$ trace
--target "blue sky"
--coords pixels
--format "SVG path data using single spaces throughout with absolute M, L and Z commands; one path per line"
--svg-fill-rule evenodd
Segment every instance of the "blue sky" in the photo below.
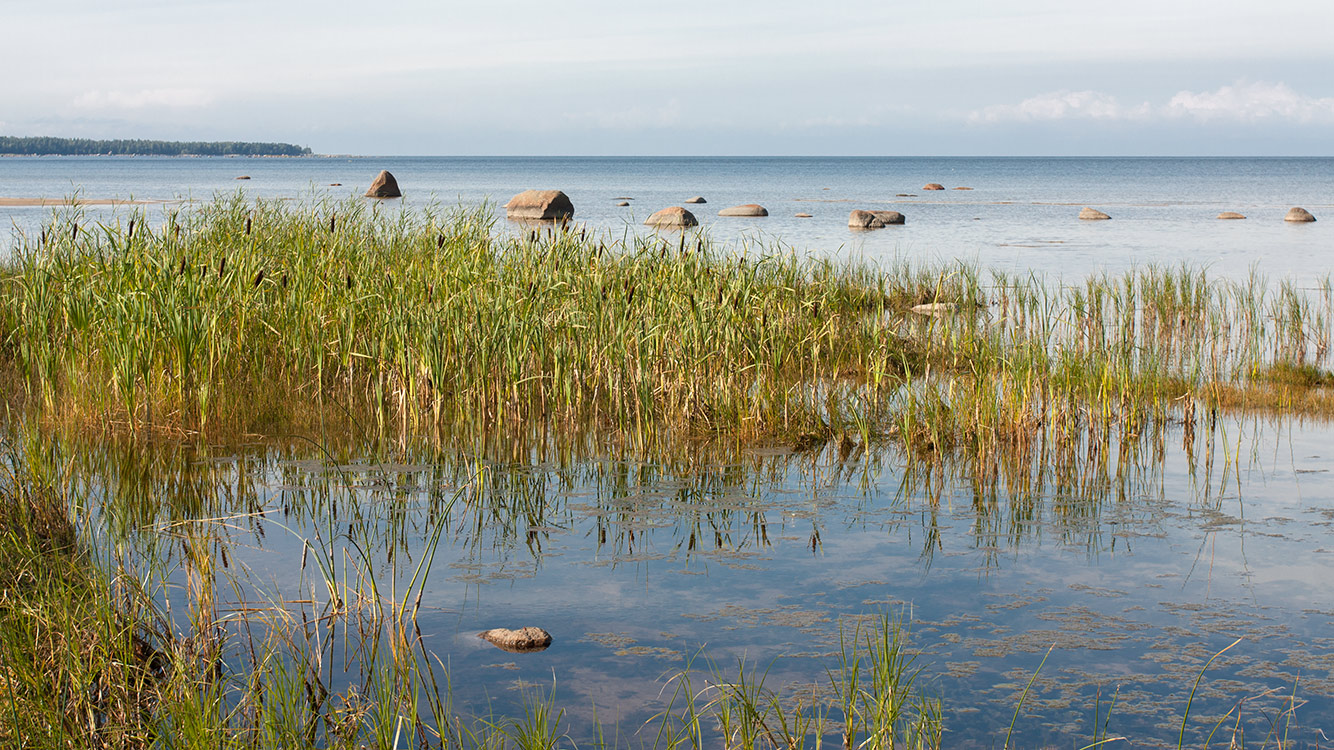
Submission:
M 1334 2 L 1286 0 L 1263 3 L 1127 0 L 1114 4 L 1013 0 L 1006 2 L 844 2 L 837 5 L 771 1 L 636 3 L 495 1 L 489 3 L 243 0 L 66 0 L 61 3 L 5 3 L 0 60 L 9 72 L 0 88 L 0 134 L 290 141 L 328 154 L 843 154 L 858 155 L 1037 154 L 1181 154 L 1334 155 Z

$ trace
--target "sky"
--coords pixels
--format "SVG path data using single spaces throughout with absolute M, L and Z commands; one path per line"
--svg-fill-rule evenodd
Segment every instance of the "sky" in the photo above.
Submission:
M 957 0 L 801 2 L 747 0 L 675 3 L 406 0 L 63 0 L 59 3 L 0 0 L 0 134 L 109 138 L 283 141 L 329 154 L 404 155 L 1334 155 L 1334 4 L 1326 0 L 1121 0 L 1116 3 L 1021 0 L 961 2 Z

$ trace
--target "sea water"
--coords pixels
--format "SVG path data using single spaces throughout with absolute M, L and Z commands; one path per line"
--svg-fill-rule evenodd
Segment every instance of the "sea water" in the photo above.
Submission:
M 717 240 L 883 262 L 906 259 L 924 263 L 963 261 L 1012 273 L 1035 271 L 1070 278 L 1155 264 L 1203 266 L 1214 274 L 1238 279 L 1254 272 L 1305 282 L 1324 278 L 1334 249 L 1334 158 L 1025 158 L 495 157 L 317 157 L 292 159 L 143 157 L 0 157 L 0 198 L 132 199 L 170 202 L 148 207 L 150 214 L 242 190 L 247 196 L 305 201 L 359 199 L 381 168 L 394 173 L 405 197 L 386 206 L 489 206 L 504 227 L 503 203 L 525 189 L 560 189 L 571 197 L 579 224 L 618 237 L 652 232 L 641 222 L 659 208 L 683 204 L 697 216 L 702 231 Z M 848 213 L 856 208 L 898 210 L 906 216 L 906 224 L 869 232 L 848 229 Z M 0 222 L 31 236 L 52 213 L 51 207 L 0 207 Z M 720 208 L 756 202 L 770 211 L 764 218 L 719 217 Z M 1305 207 L 1322 220 L 1310 225 L 1282 221 L 1293 206 Z M 1081 221 L 1076 216 L 1086 204 L 1112 215 L 1111 221 Z M 126 208 L 88 207 L 92 219 L 106 221 Z M 1246 220 L 1217 220 L 1223 211 L 1241 212 Z M 705 198 L 705 204 L 685 204 L 694 195 Z M 922 191 L 932 181 L 947 190 Z

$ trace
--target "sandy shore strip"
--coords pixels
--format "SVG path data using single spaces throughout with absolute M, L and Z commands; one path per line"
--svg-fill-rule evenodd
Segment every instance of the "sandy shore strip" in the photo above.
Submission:
M 0 197 L 0 207 L 52 207 L 82 205 L 94 206 L 107 205 L 113 206 L 126 205 L 149 205 L 182 202 L 178 200 L 154 199 L 137 199 L 133 200 L 115 199 L 52 198 L 4 197 Z

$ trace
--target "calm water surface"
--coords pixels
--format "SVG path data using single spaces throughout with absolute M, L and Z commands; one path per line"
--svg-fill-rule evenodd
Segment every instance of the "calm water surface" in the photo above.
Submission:
M 199 200 L 239 190 L 256 197 L 310 200 L 359 197 L 382 167 L 395 174 L 409 206 L 431 203 L 476 205 L 489 201 L 501 218 L 506 200 L 523 189 L 562 189 L 573 199 L 579 223 L 617 235 L 646 232 L 641 222 L 652 212 L 699 195 L 709 203 L 691 207 L 707 233 L 719 239 L 781 243 L 804 251 L 884 261 L 902 257 L 932 261 L 962 259 L 1013 272 L 1037 271 L 1079 277 L 1096 270 L 1116 271 L 1152 263 L 1189 263 L 1239 278 L 1255 267 L 1268 275 L 1305 279 L 1329 273 L 1334 237 L 1334 159 L 1324 158 L 501 158 L 390 157 L 267 159 L 129 157 L 0 158 L 0 197 L 177 200 Z M 867 233 L 848 230 L 847 215 L 854 208 L 894 209 L 906 214 L 907 225 Z M 50 213 L 48 207 L 0 208 L 0 221 L 31 234 Z M 766 205 L 771 216 L 761 219 L 717 217 L 719 209 L 746 202 Z M 1298 226 L 1281 221 L 1288 208 L 1300 205 L 1326 220 Z M 1112 214 L 1112 222 L 1081 222 L 1074 217 L 1085 204 Z M 1250 217 L 1244 221 L 1217 221 L 1221 211 L 1238 211 Z M 928 181 L 972 191 L 921 191 Z M 90 207 L 92 215 L 105 219 L 113 210 Z M 628 209 L 614 205 L 619 197 L 631 198 Z
M 71 445 L 91 493 L 106 500 L 87 531 L 167 561 L 175 584 L 162 597 L 174 613 L 185 609 L 180 520 L 205 529 L 227 553 L 221 609 L 321 596 L 300 539 L 324 539 L 341 572 L 372 571 L 382 586 L 409 580 L 433 528 L 445 527 L 418 618 L 423 645 L 446 662 L 460 709 L 516 711 L 524 686 L 555 692 L 576 737 L 587 738 L 593 711 L 629 736 L 664 705 L 664 679 L 701 653 L 725 669 L 743 659 L 767 669 L 769 687 L 826 685 L 841 629 L 886 611 L 909 621 L 927 691 L 943 698 L 949 747 L 999 747 L 1024 685 L 1054 645 L 1016 726 L 1022 747 L 1086 745 L 1099 697 L 1118 696 L 1110 731 L 1134 737 L 1137 746 L 1173 746 L 1192 681 L 1210 656 L 1239 637 L 1243 641 L 1211 666 L 1192 710 L 1192 733 L 1238 708 L 1248 741 L 1261 742 L 1294 690 L 1301 703 L 1290 738 L 1302 747 L 1324 747 L 1334 731 L 1334 436 L 1326 425 L 1227 423 L 1184 451 L 1179 428 L 1081 461 L 1072 469 L 923 464 L 897 452 L 793 454 L 782 446 L 689 463 L 605 457 L 478 462 L 428 449 L 348 449 L 328 456 L 304 443 L 252 447 Z M 512 159 L 395 157 L 302 159 L 0 158 L 0 196 L 204 200 L 219 192 L 301 200 L 354 199 L 382 167 L 394 171 L 410 205 L 500 204 L 524 188 L 563 188 L 586 227 L 619 235 L 641 232 L 648 213 L 702 194 L 701 230 L 725 241 L 773 243 L 837 257 L 975 261 L 987 268 L 1075 277 L 1156 263 L 1204 265 L 1232 279 L 1259 272 L 1309 282 L 1327 276 L 1334 244 L 1334 159 Z M 556 642 L 541 654 L 509 655 L 475 638 L 480 629 L 533 624 L 548 628 Z M 854 234 L 845 225 L 852 208 L 893 208 L 907 214 L 907 226 Z M 50 208 L 0 208 L 15 233 L 36 233 Z M 717 209 L 753 201 L 770 209 L 766 219 L 720 219 Z M 1300 204 L 1321 218 L 1316 224 L 1288 225 L 1281 216 Z M 1074 217 L 1083 204 L 1106 210 L 1112 222 L 1080 222 Z M 446 505 L 480 468 L 482 492 Z M 89 207 L 91 218 L 114 222 L 116 209 Z M 921 192 L 928 181 L 972 191 Z M 1224 210 L 1242 211 L 1246 221 L 1217 221 Z

